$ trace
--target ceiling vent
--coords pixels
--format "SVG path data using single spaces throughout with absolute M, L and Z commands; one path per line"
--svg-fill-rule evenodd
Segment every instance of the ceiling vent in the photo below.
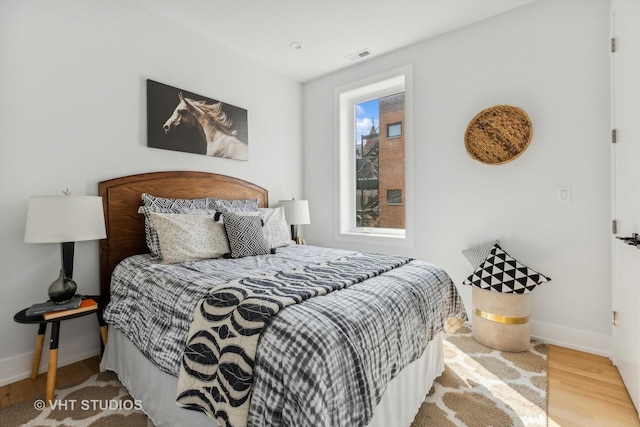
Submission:
M 349 60 L 354 61 L 359 60 L 371 55 L 371 52 L 367 49 L 363 49 L 363 50 L 353 53 L 345 57 Z

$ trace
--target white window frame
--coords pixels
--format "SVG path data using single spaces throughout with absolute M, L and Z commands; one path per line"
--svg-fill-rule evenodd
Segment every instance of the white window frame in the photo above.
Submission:
M 337 228 L 336 239 L 385 244 L 395 244 L 405 246 L 413 246 L 413 141 L 411 129 L 413 125 L 412 102 L 413 79 L 411 65 L 376 76 L 337 88 L 335 92 L 337 123 L 337 146 L 339 163 L 336 180 L 336 220 Z M 405 92 L 405 113 L 403 129 L 405 145 L 405 190 L 403 196 L 405 203 L 405 229 L 399 229 L 371 227 L 357 227 L 355 217 L 356 213 L 355 147 L 356 134 L 355 123 L 355 105 L 370 100 L 394 94 L 400 92 Z

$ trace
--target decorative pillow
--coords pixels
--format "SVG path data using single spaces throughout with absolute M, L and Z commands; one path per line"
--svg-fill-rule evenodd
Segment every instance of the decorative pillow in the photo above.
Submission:
M 463 285 L 468 285 L 475 286 L 482 289 L 504 293 L 515 293 L 520 294 L 529 293 L 538 285 L 551 280 L 550 278 L 526 266 L 515 259 L 501 249 L 499 245 L 493 245 L 489 255 L 463 283 Z
M 279 207 L 275 208 L 260 208 L 259 210 L 260 216 L 264 222 L 263 232 L 271 248 L 293 245 L 295 243 L 291 238 L 291 233 L 290 228 L 286 221 L 283 207 Z
M 210 202 L 208 198 L 192 199 L 175 199 L 159 197 L 147 193 L 143 193 L 142 196 L 143 205 L 150 208 L 155 211 L 164 210 L 164 212 L 170 212 L 181 213 L 186 210 L 197 209 L 209 209 Z
M 462 253 L 475 270 L 487 257 L 490 253 L 494 245 L 500 245 L 498 238 L 496 240 L 482 244 L 463 250 Z
M 139 207 L 138 213 L 144 214 L 145 218 L 145 237 L 147 246 L 151 254 L 162 259 L 162 253 L 156 230 L 150 214 L 151 212 L 162 213 L 187 214 L 192 215 L 207 215 L 213 217 L 216 213 L 215 211 L 206 209 L 194 209 L 186 207 L 180 208 L 176 207 L 172 208 L 146 207 Z
M 167 264 L 213 258 L 219 258 L 230 251 L 224 227 L 221 223 L 217 223 L 211 215 L 199 215 L 149 212 L 149 215 L 156 230 L 161 251 L 163 263 Z
M 237 258 L 267 254 L 271 252 L 269 245 L 262 232 L 263 220 L 258 216 L 249 216 L 228 212 L 222 213 L 223 221 L 230 247 L 230 258 Z
M 226 212 L 230 211 L 235 212 L 243 212 L 258 211 L 258 205 L 259 199 L 230 200 L 219 199 L 215 198 L 209 198 L 209 209 L 213 209 L 220 212 Z
M 264 236 L 271 248 L 276 248 L 296 244 L 291 238 L 290 229 L 286 221 L 283 207 L 279 207 L 275 208 L 259 208 L 258 211 L 247 212 L 231 210 L 227 212 L 235 213 L 246 216 L 258 216 L 262 218 L 264 224 L 262 228 Z
M 209 198 L 191 199 L 178 199 L 158 197 L 147 193 L 142 193 L 141 197 L 144 207 L 156 212 L 165 213 L 186 213 L 192 210 L 204 210 L 208 209 L 209 203 Z M 145 235 L 147 246 L 151 254 L 161 258 L 161 252 L 156 232 L 150 219 L 145 211 L 138 210 L 145 215 Z

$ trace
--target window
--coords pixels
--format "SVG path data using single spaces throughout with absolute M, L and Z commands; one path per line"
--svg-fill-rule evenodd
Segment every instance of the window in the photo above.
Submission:
M 406 79 L 408 68 L 384 78 L 374 79 L 337 90 L 339 122 L 340 164 L 339 173 L 339 202 L 340 234 L 344 236 L 406 237 L 408 215 L 407 176 L 406 158 L 407 140 L 403 130 L 407 122 L 406 97 Z
M 387 136 L 388 138 L 392 138 L 401 137 L 402 135 L 402 123 L 401 122 L 397 123 L 387 124 Z
M 397 129 L 404 118 L 405 93 L 398 87 L 390 89 L 393 93 L 355 104 L 354 126 L 356 131 L 355 150 L 355 214 L 356 228 L 393 229 L 404 229 L 404 208 L 387 208 L 389 205 L 402 206 L 401 197 L 399 202 L 388 203 L 389 188 L 395 189 L 404 187 L 405 173 L 404 142 L 395 140 L 393 145 L 385 143 L 389 135 L 381 135 L 378 129 L 391 126 Z
M 390 205 L 402 205 L 402 190 L 398 189 L 390 189 L 388 190 L 387 191 L 387 204 Z

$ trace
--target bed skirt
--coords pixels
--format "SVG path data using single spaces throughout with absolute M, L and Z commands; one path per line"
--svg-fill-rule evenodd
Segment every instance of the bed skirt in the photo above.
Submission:
M 109 339 L 100 366 L 101 370 L 110 370 L 116 372 L 120 380 L 126 387 L 133 398 L 142 402 L 142 409 L 158 427 L 173 427 L 179 425 L 187 425 L 191 427 L 218 427 L 218 423 L 202 413 L 177 407 L 176 400 L 177 377 L 161 371 L 143 355 L 123 333 L 112 327 L 109 331 Z M 375 409 L 374 417 L 368 427 L 404 426 L 409 427 L 433 382 L 444 371 L 443 333 L 441 332 L 430 342 L 421 357 L 403 369 L 398 376 L 389 383 L 382 399 Z

